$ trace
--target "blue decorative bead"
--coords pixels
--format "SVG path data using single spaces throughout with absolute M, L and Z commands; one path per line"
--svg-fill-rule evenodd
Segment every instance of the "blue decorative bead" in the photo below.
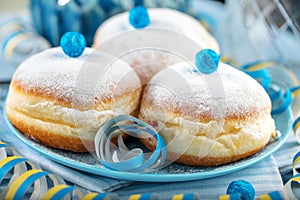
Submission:
M 71 57 L 79 57 L 83 52 L 86 47 L 86 41 L 83 35 L 77 32 L 66 32 L 62 37 L 60 41 L 60 45 L 63 50 L 65 53 L 66 54 Z
M 218 69 L 218 64 L 220 60 L 220 56 L 214 51 L 210 49 L 206 49 L 202 50 L 196 54 L 196 60 L 195 58 L 196 64 L 196 66 L 201 73 L 210 74 L 214 72 Z
M 142 6 L 137 6 L 130 10 L 129 15 L 129 21 L 131 25 L 135 28 L 143 28 L 149 25 L 150 24 L 150 20 L 148 12 L 146 8 Z
M 227 189 L 227 194 L 235 194 L 237 193 L 241 195 L 241 200 L 254 200 L 255 195 L 255 191 L 253 187 L 249 182 L 242 180 L 237 180 L 239 181 L 234 181 L 230 183 Z

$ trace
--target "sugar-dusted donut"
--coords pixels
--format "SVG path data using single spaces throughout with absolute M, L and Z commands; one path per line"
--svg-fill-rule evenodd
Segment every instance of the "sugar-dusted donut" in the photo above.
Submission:
M 140 88 L 141 84 L 139 78 L 129 65 L 119 60 L 113 62 L 107 65 L 103 63 L 103 59 L 90 48 L 86 48 L 83 54 L 76 58 L 72 58 L 64 54 L 61 48 L 58 47 L 46 50 L 35 55 L 22 63 L 17 69 L 12 79 L 7 99 L 6 108 L 6 113 L 11 123 L 22 133 L 32 139 L 51 147 L 79 152 L 83 152 L 87 150 L 93 150 L 93 142 L 96 132 L 103 123 L 115 115 L 122 114 L 136 114 L 138 109 L 141 92 Z
M 189 59 L 194 57 L 195 53 L 201 49 L 209 48 L 219 52 L 219 46 L 216 40 L 199 21 L 188 15 L 179 11 L 166 8 L 150 8 L 148 11 L 150 22 L 146 27 L 140 28 L 135 28 L 129 21 L 130 12 L 125 12 L 115 15 L 104 22 L 97 30 L 94 38 L 93 47 L 97 48 L 119 57 L 127 63 L 131 65 L 137 72 L 140 77 L 143 84 L 146 84 L 152 77 L 155 74 L 162 69 L 175 63 L 182 60 L 181 56 L 185 59 Z M 137 20 L 143 17 L 137 16 Z
M 167 144 L 168 152 L 169 157 L 180 163 L 199 166 L 210 166 L 223 164 L 239 160 L 254 154 L 259 151 L 268 143 L 272 133 L 275 131 L 275 124 L 270 113 L 271 111 L 271 102 L 268 95 L 260 84 L 255 80 L 243 72 L 228 65 L 220 63 L 217 71 L 211 74 L 203 74 L 196 70 L 192 65 L 187 62 L 181 62 L 163 70 L 154 76 L 146 87 L 142 100 L 139 118 L 147 122 L 157 128 Z M 150 138 L 142 140 L 149 148 L 153 148 L 154 143 Z

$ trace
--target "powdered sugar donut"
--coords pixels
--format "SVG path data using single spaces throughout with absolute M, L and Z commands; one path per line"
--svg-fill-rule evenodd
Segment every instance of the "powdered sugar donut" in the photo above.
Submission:
M 219 47 L 216 40 L 205 28 L 202 24 L 192 17 L 179 11 L 166 8 L 150 8 L 148 11 L 150 23 L 147 27 L 136 29 L 129 23 L 129 12 L 118 14 L 110 18 L 101 25 L 97 30 L 94 39 L 93 46 L 116 56 L 121 56 L 121 59 L 135 68 L 143 83 L 147 83 L 153 75 L 162 69 L 175 63 L 183 60 L 179 57 L 168 53 L 166 51 L 177 53 L 186 59 L 193 58 L 196 52 L 202 49 L 209 48 L 219 52 Z
M 250 156 L 262 149 L 268 142 L 275 129 L 274 121 L 271 116 L 271 102 L 268 95 L 259 83 L 246 74 L 223 63 L 219 63 L 219 67 L 217 71 L 212 74 L 203 74 L 194 69 L 191 64 L 185 62 L 181 62 L 163 70 L 153 77 L 145 89 L 142 100 L 139 118 L 151 124 L 157 128 L 168 145 L 168 155 L 179 162 L 189 165 L 207 166 L 224 164 Z M 151 140 L 144 140 L 144 143 L 151 149 Z
M 6 108 L 7 115 L 12 124 L 25 135 L 47 146 L 79 152 L 93 149 L 93 139 L 100 125 L 117 114 L 133 114 L 137 112 L 141 90 L 139 78 L 129 65 L 119 60 L 107 65 L 101 62 L 101 57 L 94 53 L 92 49 L 86 48 L 84 52 L 80 57 L 72 58 L 64 54 L 61 48 L 53 48 L 35 55 L 21 64 L 16 71 L 12 79 L 7 99 Z

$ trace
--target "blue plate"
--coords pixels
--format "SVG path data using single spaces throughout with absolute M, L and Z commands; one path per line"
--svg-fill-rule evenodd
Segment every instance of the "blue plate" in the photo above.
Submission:
M 36 142 L 29 139 L 19 132 L 10 122 L 4 113 L 6 122 L 15 135 L 32 148 L 49 158 L 60 163 L 79 170 L 86 172 L 113 178 L 147 182 L 168 182 L 185 181 L 196 180 L 214 177 L 230 173 L 250 166 L 260 161 L 274 152 L 281 146 L 287 138 L 292 126 L 292 113 L 289 108 L 279 115 L 273 115 L 274 120 L 275 118 L 276 127 L 282 134 L 280 138 L 267 144 L 261 151 L 249 157 L 232 163 L 214 167 L 193 167 L 174 163 L 162 169 L 152 172 L 142 173 L 126 172 L 114 171 L 103 167 L 91 153 L 75 153 L 46 147 Z

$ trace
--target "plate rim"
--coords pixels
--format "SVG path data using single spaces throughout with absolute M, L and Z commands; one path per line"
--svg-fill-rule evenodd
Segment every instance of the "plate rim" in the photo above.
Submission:
M 65 157 L 56 154 L 52 152 L 49 152 L 34 145 L 34 143 L 41 145 L 43 145 L 31 140 L 18 131 L 11 123 L 8 118 L 6 114 L 6 106 L 4 106 L 3 113 L 5 122 L 8 126 L 11 131 L 23 142 L 28 146 L 33 149 L 37 151 L 49 159 L 57 162 L 63 165 L 79 170 L 83 172 L 102 176 L 110 178 L 126 180 L 132 181 L 151 182 L 177 182 L 198 180 L 215 177 L 228 174 L 237 171 L 244 169 L 259 162 L 260 161 L 269 156 L 281 147 L 286 140 L 291 130 L 292 126 L 292 111 L 290 105 L 283 113 L 287 112 L 289 119 L 287 124 L 286 122 L 286 132 L 282 133 L 283 137 L 281 137 L 276 141 L 277 145 L 263 153 L 252 159 L 237 165 L 232 165 L 226 168 L 222 168 L 221 170 L 214 170 L 202 172 L 198 172 L 187 174 L 160 174 L 142 173 L 128 172 L 109 170 L 111 169 L 97 167 L 97 165 L 90 165 L 82 162 L 78 162 L 74 160 L 68 159 L 64 159 Z

